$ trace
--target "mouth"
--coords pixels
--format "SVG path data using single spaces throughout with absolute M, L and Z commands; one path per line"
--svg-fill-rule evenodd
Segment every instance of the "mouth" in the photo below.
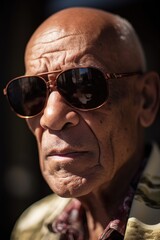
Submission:
M 79 149 L 67 147 L 65 148 L 58 148 L 58 145 L 57 148 L 51 148 L 45 156 L 44 160 L 46 160 L 44 164 L 48 164 L 48 166 L 51 172 L 54 172 L 54 174 L 65 174 L 71 173 L 74 175 L 88 175 L 90 171 L 92 172 L 95 167 L 98 163 L 98 160 L 97 155 L 93 154 L 95 153 L 91 151 L 88 150 L 90 149 L 79 148 Z
M 52 151 L 47 155 L 47 158 L 51 158 L 59 160 L 72 159 L 79 158 L 87 154 L 89 152 L 85 151 L 81 151 L 69 150 L 65 149 L 67 150 Z

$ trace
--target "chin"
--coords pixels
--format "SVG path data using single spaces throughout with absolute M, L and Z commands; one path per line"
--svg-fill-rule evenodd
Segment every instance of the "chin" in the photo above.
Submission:
M 60 186 L 50 186 L 51 190 L 56 194 L 61 197 L 66 198 L 76 198 L 89 194 L 91 192 L 91 188 L 84 184 L 84 185 L 71 187 L 71 186 L 66 185 Z
M 49 186 L 52 191 L 59 196 L 65 198 L 77 198 L 82 196 L 87 195 L 92 192 L 95 186 L 96 185 L 92 182 L 94 181 L 88 181 L 90 180 L 81 176 L 75 175 L 71 175 L 66 177 L 62 176 L 57 178 L 52 176 L 45 175 L 45 179 Z

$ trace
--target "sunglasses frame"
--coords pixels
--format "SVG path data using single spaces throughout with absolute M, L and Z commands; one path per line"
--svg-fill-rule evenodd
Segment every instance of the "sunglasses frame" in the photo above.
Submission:
M 129 77 L 142 74 L 142 71 L 132 72 L 114 73 L 110 73 L 102 71 L 102 69 L 96 67 L 90 66 L 86 67 L 82 66 L 80 67 L 76 67 L 70 68 L 63 70 L 56 70 L 48 72 L 41 73 L 36 75 L 24 75 L 14 78 L 8 82 L 6 86 L 3 90 L 3 94 L 6 96 L 10 106 L 11 110 L 15 112 L 15 113 L 18 117 L 26 119 L 35 117 L 43 112 L 44 109 L 46 105 L 47 100 L 50 93 L 55 90 L 56 92 L 57 90 L 66 103 L 74 109 L 81 111 L 89 111 L 98 109 L 104 105 L 107 102 L 108 98 L 100 105 L 94 108 L 88 109 L 79 108 L 74 106 L 67 101 L 61 94 L 57 89 L 57 80 L 60 75 L 65 72 L 69 70 L 91 68 L 99 70 L 104 76 L 104 77 L 107 81 L 111 79 L 119 79 L 127 77 Z M 18 114 L 11 105 L 9 99 L 7 92 L 7 89 L 12 82 L 18 80 L 22 78 L 26 78 L 28 77 L 39 77 L 45 82 L 47 91 L 46 97 L 46 101 L 44 105 L 44 107 L 40 112 L 32 116 L 26 116 Z M 49 75 L 54 74 L 52 73 L 57 73 L 57 75 L 55 78 L 54 83 L 53 85 L 53 80 L 49 80 Z M 48 81 L 43 77 L 46 76 L 47 76 Z

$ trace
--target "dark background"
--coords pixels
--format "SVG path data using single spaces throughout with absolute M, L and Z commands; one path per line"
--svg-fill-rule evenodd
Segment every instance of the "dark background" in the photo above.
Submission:
M 148 62 L 148 70 L 155 70 L 160 74 L 160 9 L 158 5 L 158 1 L 152 0 L 104 0 L 74 0 L 32 0 L 12 1 L 6 0 L 1 2 L 0 27 L 0 68 L 1 72 L 0 79 L 0 101 L 1 115 L 0 120 L 1 142 L 0 147 L 1 155 L 0 159 L 1 165 L 1 207 L 0 240 L 9 240 L 11 230 L 16 220 L 19 216 L 30 204 L 43 197 L 47 194 L 51 192 L 41 176 L 39 167 L 36 143 L 34 138 L 28 129 L 24 120 L 17 118 L 11 110 L 3 94 L 3 89 L 8 81 L 12 78 L 24 74 L 24 66 L 23 57 L 26 43 L 33 32 L 44 19 L 58 10 L 71 6 L 86 6 L 95 7 L 113 12 L 127 18 L 136 29 L 143 44 Z M 155 122 L 151 128 L 146 131 L 146 138 L 150 138 L 156 140 L 160 143 L 160 112 Z

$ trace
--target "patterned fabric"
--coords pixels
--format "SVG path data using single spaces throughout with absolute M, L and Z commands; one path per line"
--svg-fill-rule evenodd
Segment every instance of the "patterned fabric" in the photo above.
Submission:
M 125 234 L 124 240 L 135 240 L 139 239 L 144 240 L 160 240 L 160 153 L 158 145 L 154 144 L 149 160 L 144 170 L 136 191 L 134 197 L 129 217 Z
M 81 220 L 83 219 L 84 222 L 84 213 L 84 212 L 80 202 L 78 200 L 74 199 L 69 204 L 58 217 L 52 224 L 52 231 L 55 233 L 61 233 L 61 240 L 71 240 L 75 239 L 78 240 L 82 240 L 84 239 L 85 225 Z
M 69 203 L 69 204 L 58 217 L 57 217 L 52 224 L 52 228 L 51 228 L 54 233 L 60 233 L 61 235 L 61 240 L 84 240 L 88 239 L 88 237 L 87 233 L 88 233 L 85 216 L 85 212 L 81 204 L 78 200 L 74 199 Z M 111 221 L 110 221 L 105 230 L 99 239 L 100 240 L 112 239 L 113 240 L 117 239 L 117 235 L 120 239 L 123 239 L 124 234 L 128 217 L 129 211 L 131 204 L 133 196 L 134 191 L 130 188 L 129 192 L 125 198 L 122 205 L 119 206 L 117 217 Z

